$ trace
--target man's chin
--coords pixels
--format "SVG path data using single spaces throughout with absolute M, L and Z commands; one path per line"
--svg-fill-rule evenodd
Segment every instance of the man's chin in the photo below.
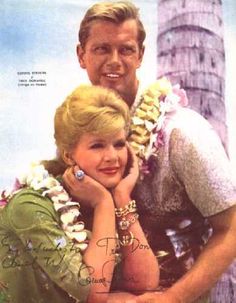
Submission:
M 111 89 L 117 92 L 117 93 L 122 94 L 122 85 L 114 81 L 102 81 L 101 84 L 101 86 Z

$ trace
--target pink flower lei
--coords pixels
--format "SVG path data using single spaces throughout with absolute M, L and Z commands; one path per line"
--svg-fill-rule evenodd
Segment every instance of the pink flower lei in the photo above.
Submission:
M 187 99 L 185 91 L 179 88 L 179 85 L 172 86 L 170 82 L 167 78 L 163 77 L 158 80 L 147 88 L 141 96 L 139 104 L 135 111 L 131 121 L 129 141 L 140 161 L 141 178 L 150 172 L 150 165 L 149 160 L 151 156 L 156 156 L 159 147 L 164 145 L 163 126 L 167 113 L 175 111 L 179 105 L 187 106 Z

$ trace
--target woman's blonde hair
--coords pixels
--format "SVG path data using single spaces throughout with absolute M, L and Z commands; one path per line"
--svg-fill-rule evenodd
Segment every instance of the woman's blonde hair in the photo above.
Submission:
M 77 144 L 83 134 L 90 133 L 100 135 L 111 135 L 122 129 L 128 130 L 130 117 L 129 114 L 129 109 L 127 105 L 116 93 L 109 89 L 98 86 L 86 85 L 81 85 L 72 92 L 61 105 L 57 108 L 54 119 L 54 136 L 58 151 L 58 159 L 50 161 L 43 161 L 43 163 L 49 171 L 51 173 L 55 175 L 63 173 L 66 168 L 66 166 L 61 156 L 64 151 L 71 151 Z
M 133 19 L 137 22 L 138 35 L 137 39 L 140 50 L 143 49 L 143 43 L 146 37 L 146 33 L 143 25 L 140 19 L 139 13 L 139 9 L 132 3 L 128 1 L 121 1 L 111 2 L 108 1 L 104 2 L 100 2 L 95 4 L 89 8 L 84 17 L 80 25 L 79 36 L 79 41 L 82 48 L 84 48 L 89 37 L 90 29 L 94 21 L 109 21 L 114 23 L 119 24 L 127 20 Z

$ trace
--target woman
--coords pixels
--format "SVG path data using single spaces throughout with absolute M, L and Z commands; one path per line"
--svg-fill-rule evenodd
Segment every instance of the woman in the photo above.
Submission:
M 157 286 L 159 273 L 155 257 L 149 247 L 138 221 L 138 216 L 135 201 L 131 199 L 131 193 L 138 176 L 138 167 L 136 158 L 126 142 L 127 128 L 129 121 L 128 106 L 114 93 L 101 87 L 81 86 L 74 91 L 56 111 L 54 123 L 55 129 L 55 139 L 58 150 L 58 159 L 51 161 L 43 161 L 43 165 L 35 166 L 28 175 L 18 182 L 18 190 L 9 195 L 4 194 L 8 202 L 0 214 L 0 224 L 1 244 L 0 249 L 1 261 L 0 280 L 5 300 L 13 303 L 28 302 L 106 302 L 110 288 L 117 256 L 116 249 L 120 246 L 121 258 L 122 286 L 124 290 L 137 291 L 153 289 Z M 116 236 L 116 228 L 119 238 Z

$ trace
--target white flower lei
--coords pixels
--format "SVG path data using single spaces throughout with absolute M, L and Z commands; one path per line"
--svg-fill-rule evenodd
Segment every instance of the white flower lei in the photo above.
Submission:
M 41 193 L 42 196 L 48 196 L 52 200 L 54 208 L 60 215 L 61 226 L 68 238 L 72 240 L 79 249 L 83 251 L 87 248 L 88 244 L 88 234 L 85 229 L 84 222 L 79 220 L 80 212 L 80 203 L 72 200 L 66 191 L 57 179 L 50 175 L 43 165 L 33 164 L 30 168 L 28 172 L 17 180 L 16 190 L 9 192 L 3 191 L 1 195 L 2 200 L 7 202 L 18 192 L 23 188 L 30 188 Z
M 166 113 L 176 110 L 180 102 L 180 96 L 174 92 L 174 89 L 178 90 L 179 86 L 177 85 L 173 87 L 167 78 L 163 77 L 147 88 L 141 96 L 139 106 L 137 107 L 131 120 L 129 141 L 140 161 L 141 174 L 148 174 L 150 171 L 148 160 L 152 155 L 156 156 L 156 153 L 159 147 L 163 145 L 163 133 L 162 128 L 166 117 Z

